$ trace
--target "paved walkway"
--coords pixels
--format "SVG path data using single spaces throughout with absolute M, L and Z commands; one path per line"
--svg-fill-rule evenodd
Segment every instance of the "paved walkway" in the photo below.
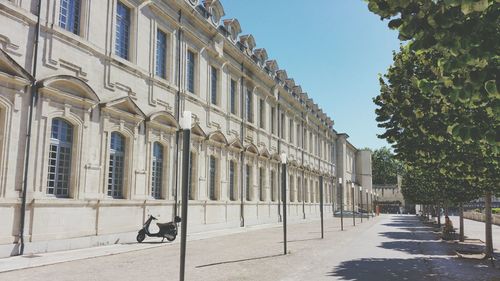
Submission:
M 476 280 L 495 281 L 500 280 L 500 268 L 494 267 L 488 261 L 466 260 L 455 258 L 454 251 L 458 244 L 441 242 L 432 227 L 423 225 L 415 216 L 384 215 L 352 227 L 352 219 L 345 219 L 346 231 L 340 231 L 338 219 L 328 218 L 325 225 L 325 239 L 320 239 L 319 221 L 289 225 L 288 255 L 282 255 L 282 227 L 266 227 L 251 231 L 245 231 L 228 235 L 190 241 L 188 245 L 186 280 L 366 280 Z M 159 280 L 178 280 L 179 243 L 170 244 L 164 243 L 156 247 L 114 255 L 56 264 L 47 266 L 0 273 L 0 280 Z M 496 227 L 494 236 L 499 237 L 500 227 Z

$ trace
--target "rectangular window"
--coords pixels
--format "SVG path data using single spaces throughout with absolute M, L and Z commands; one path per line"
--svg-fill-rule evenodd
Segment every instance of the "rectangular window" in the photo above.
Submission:
M 297 124 L 296 131 L 296 139 L 297 137 L 296 144 L 299 148 L 301 144 L 301 142 L 300 144 L 301 140 L 300 133 L 301 133 L 301 129 L 299 124 Z
M 247 90 L 246 101 L 246 114 L 247 120 L 248 122 L 253 123 L 253 101 L 252 92 L 251 90 Z
M 196 178 L 195 179 L 196 164 L 195 160 L 196 162 L 195 154 L 192 152 L 190 152 L 189 172 L 189 179 L 188 194 L 189 200 L 195 200 L 196 198 L 196 193 L 194 189 L 195 188 L 195 184 Z
M 216 68 L 212 66 L 211 69 L 211 103 L 215 105 L 219 104 L 218 103 L 217 92 L 217 83 L 218 77 L 217 79 L 218 73 Z
M 299 177 L 297 177 L 297 187 L 298 201 L 301 202 L 303 201 L 302 189 L 302 185 L 301 178 Z
M 116 20 L 116 30 L 115 51 L 116 55 L 125 59 L 129 59 L 130 27 L 130 8 L 118 1 L 117 3 Z
M 294 202 L 295 200 L 295 195 L 294 182 L 294 178 L 291 174 L 289 177 L 289 192 L 290 202 Z
M 293 128 L 294 122 L 293 124 L 293 119 L 289 119 L 289 140 L 290 144 L 293 144 L 293 132 L 294 132 Z
M 60 3 L 59 26 L 75 34 L 79 35 L 80 7 L 80 0 L 61 0 Z
M 259 102 L 259 110 L 260 128 L 266 129 L 265 128 L 265 103 L 263 99 L 260 99 Z
M 187 76 L 186 74 L 187 80 L 187 89 L 189 92 L 194 93 L 195 91 L 195 55 L 193 52 L 188 50 L 187 55 Z
M 216 193 L 216 178 L 217 174 L 216 165 L 216 159 L 214 156 L 210 156 L 209 171 L 209 177 L 210 183 L 209 181 L 210 187 L 209 194 L 210 200 L 217 200 Z
M 158 29 L 157 31 L 156 50 L 156 75 L 166 79 L 167 75 L 166 63 L 167 55 L 167 36 L 165 33 Z
M 231 79 L 230 86 L 230 111 L 232 114 L 236 114 L 236 89 L 237 85 L 235 80 Z
M 246 165 L 245 174 L 246 192 L 246 199 L 247 201 L 251 201 L 251 169 L 250 165 Z
M 274 134 L 276 133 L 275 118 L 276 120 L 276 109 L 277 108 L 273 107 L 271 109 L 271 133 Z

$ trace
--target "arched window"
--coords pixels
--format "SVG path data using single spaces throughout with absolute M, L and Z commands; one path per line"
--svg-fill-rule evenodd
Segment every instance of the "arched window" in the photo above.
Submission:
M 262 166 L 259 170 L 259 197 L 260 201 L 264 201 L 266 200 L 265 187 L 264 189 L 265 181 L 265 170 Z
M 163 159 L 164 155 L 163 151 L 163 147 L 158 141 L 153 144 L 152 166 L 151 175 L 151 187 L 152 185 L 151 193 L 152 197 L 156 199 L 160 199 L 162 193 L 163 171 Z
M 233 201 L 237 200 L 236 183 L 236 162 L 231 160 L 229 164 L 229 196 L 231 201 Z
M 110 153 L 109 161 L 108 182 L 108 196 L 115 198 L 123 198 L 123 192 L 124 170 L 125 146 L 125 138 L 120 133 L 116 132 L 111 132 Z
M 272 170 L 271 173 L 271 199 L 272 201 L 276 201 L 277 194 L 276 189 L 276 174 L 274 170 Z
M 209 196 L 210 200 L 217 200 L 217 181 L 218 169 L 217 164 L 217 160 L 212 154 L 209 159 Z
M 52 121 L 49 152 L 48 176 L 47 187 L 47 193 L 54 195 L 57 197 L 69 197 L 71 168 L 71 160 L 73 137 L 73 126 L 65 120 L 58 118 L 54 118 Z
M 190 152 L 190 158 L 189 177 L 188 194 L 189 200 L 196 200 L 196 190 L 195 192 L 196 184 L 197 160 L 196 155 L 194 152 Z
M 251 201 L 252 200 L 251 195 L 251 166 L 247 164 L 245 170 L 245 174 L 246 198 L 247 201 Z
M 301 202 L 303 201 L 303 199 L 302 184 L 301 179 L 299 175 L 297 178 L 297 185 L 298 201 Z

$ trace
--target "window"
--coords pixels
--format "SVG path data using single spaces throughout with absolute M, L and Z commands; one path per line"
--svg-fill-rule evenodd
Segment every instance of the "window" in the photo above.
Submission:
M 195 91 L 195 55 L 192 51 L 188 50 L 187 55 L 187 76 L 186 74 L 187 80 L 187 90 L 192 93 L 196 92 Z
M 260 201 L 265 201 L 265 187 L 264 189 L 265 181 L 265 171 L 263 167 L 262 166 L 259 170 L 259 189 Z
M 301 136 L 300 138 L 301 129 L 299 124 L 297 124 L 296 129 L 296 144 L 299 148 L 301 145 Z
M 167 78 L 167 69 L 166 65 L 167 55 L 167 36 L 165 33 L 158 29 L 157 31 L 156 50 L 156 75 L 161 77 L 165 79 Z
M 294 132 L 293 128 L 294 122 L 293 124 L 293 119 L 290 118 L 289 121 L 289 140 L 290 144 L 293 144 L 293 130 Z
M 302 186 L 301 178 L 299 177 L 297 177 L 297 185 L 298 201 L 301 202 L 303 201 Z
M 115 49 L 115 53 L 120 57 L 125 59 L 129 59 L 130 27 L 130 8 L 118 1 L 117 3 L 116 20 L 116 32 Z
M 309 152 L 312 153 L 313 151 L 313 135 L 311 131 L 309 134 Z
M 271 199 L 272 201 L 276 201 L 277 194 L 276 185 L 276 174 L 274 170 L 272 170 L 271 173 Z
M 151 194 L 153 198 L 157 199 L 161 199 L 161 191 L 163 176 L 163 146 L 159 142 L 155 142 L 153 145 L 152 167 L 151 172 L 151 181 L 152 185 Z
M 70 123 L 58 118 L 52 119 L 52 122 L 49 151 L 48 177 L 47 188 L 47 193 L 59 197 L 69 197 L 70 186 L 71 164 L 73 133 L 73 127 Z
M 190 152 L 189 179 L 188 192 L 188 196 L 189 200 L 195 200 L 196 198 L 195 185 L 196 187 L 196 175 L 197 167 L 195 154 L 194 152 Z
M 246 101 L 246 113 L 247 121 L 251 123 L 253 123 L 253 103 L 252 92 L 251 90 L 247 90 Z
M 251 195 L 251 166 L 247 164 L 246 166 L 245 173 L 246 192 L 246 199 L 247 201 L 251 201 L 252 200 Z
M 218 77 L 217 79 L 218 73 L 218 72 L 216 68 L 212 66 L 211 69 L 211 103 L 215 105 L 219 104 L 218 103 L 217 90 L 217 83 Z
M 235 80 L 231 79 L 230 86 L 230 111 L 232 114 L 236 114 L 237 113 L 236 104 L 236 89 L 237 85 Z
M 265 103 L 263 99 L 260 99 L 259 102 L 259 118 L 260 128 L 265 129 Z
M 214 156 L 210 156 L 209 161 L 210 161 L 209 166 L 209 196 L 210 200 L 217 200 L 216 189 L 216 188 L 217 166 L 216 168 L 217 161 L 215 157 Z
M 276 109 L 277 108 L 273 107 L 271 109 L 271 132 L 272 134 L 276 134 L 276 127 L 275 123 L 276 115 Z
M 283 112 L 281 115 L 281 136 L 279 137 L 284 138 L 285 138 L 285 124 L 286 126 L 285 119 L 285 115 Z
M 80 0 L 61 0 L 60 3 L 59 26 L 75 34 L 79 35 L 80 15 Z
M 295 195 L 294 182 L 294 178 L 291 174 L 289 177 L 289 190 L 290 198 L 290 202 L 294 202 L 295 200 Z
M 120 133 L 116 132 L 111 132 L 110 155 L 109 160 L 108 183 L 108 196 L 115 198 L 123 198 L 123 191 L 124 169 L 125 143 L 125 139 Z
M 233 201 L 237 200 L 236 187 L 235 188 L 236 182 L 236 166 L 235 161 L 230 161 L 229 170 L 229 197 L 231 201 Z

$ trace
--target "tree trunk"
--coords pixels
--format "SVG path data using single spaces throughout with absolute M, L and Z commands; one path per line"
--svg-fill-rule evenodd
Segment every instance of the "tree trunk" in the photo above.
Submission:
M 492 230 L 492 211 L 491 206 L 492 196 L 492 192 L 488 190 L 485 195 L 485 241 L 486 245 L 485 252 L 486 258 L 490 258 L 493 259 L 493 251 Z
M 459 236 L 459 240 L 460 242 L 464 242 L 464 224 L 463 209 L 463 205 L 461 202 L 459 208 L 459 212 L 460 220 L 459 218 L 460 223 Z
M 440 209 L 440 205 L 438 202 L 437 209 L 437 213 L 436 211 L 438 223 L 438 227 L 441 228 L 441 214 Z

